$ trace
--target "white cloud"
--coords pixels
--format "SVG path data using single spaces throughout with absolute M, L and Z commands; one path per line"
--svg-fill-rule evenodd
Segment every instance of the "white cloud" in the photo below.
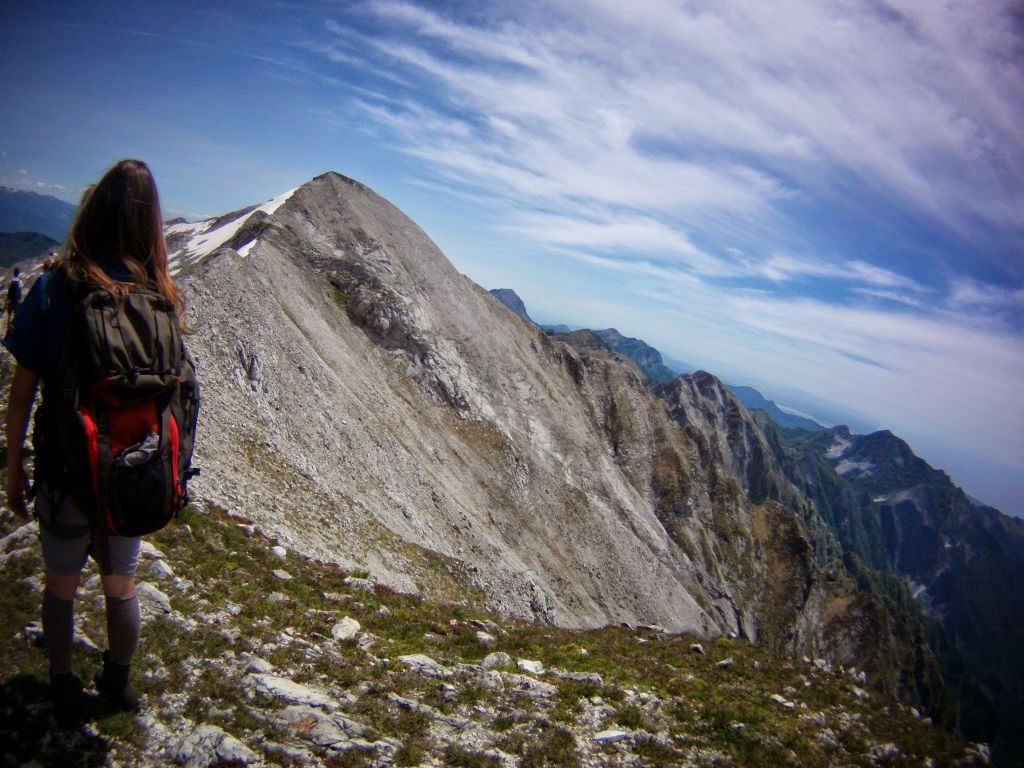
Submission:
M 504 160 L 549 177 L 556 192 L 656 208 L 755 211 L 796 186 L 808 191 L 833 193 L 828 184 L 838 167 L 915 210 L 962 227 L 973 216 L 1002 225 L 1024 223 L 1024 198 L 1017 171 L 1024 162 L 1024 135 L 1017 105 L 1024 103 L 1024 79 L 1011 62 L 1016 43 L 1009 14 L 1000 2 L 979 2 L 967 8 L 909 5 L 897 10 L 866 2 L 746 2 L 703 9 L 656 1 L 627 5 L 611 0 L 548 3 L 486 24 L 460 22 L 408 2 L 381 2 L 369 4 L 396 32 L 369 42 L 398 66 L 434 79 L 449 105 L 483 119 L 497 119 L 516 140 Z M 484 130 L 466 150 L 476 154 L 493 135 Z M 677 157 L 637 148 L 654 144 L 678 152 Z M 427 131 L 418 140 L 424 153 L 434 145 Z
M 602 307 L 631 332 L 682 358 L 706 360 L 723 372 L 745 369 L 868 412 L 916 444 L 956 446 L 1024 467 L 1024 430 L 1017 392 L 1024 378 L 1021 335 L 1005 331 L 1007 318 L 1024 306 L 1023 290 L 960 277 L 944 287 L 940 275 L 970 273 L 973 258 L 1019 278 L 1019 264 L 977 245 L 964 256 L 942 242 L 950 234 L 969 244 L 991 231 L 1009 238 L 1024 231 L 1024 95 L 1019 34 L 1010 4 L 996 0 L 941 5 L 927 0 L 841 0 L 681 4 L 672 0 L 547 0 L 541 3 L 488 5 L 469 21 L 410 2 L 371 0 L 365 6 L 383 26 L 366 33 L 333 26 L 347 53 L 358 48 L 368 79 L 377 72 L 404 86 L 401 99 L 359 101 L 358 110 L 421 163 L 427 182 L 451 186 L 457 195 L 486 197 L 494 230 L 577 260 L 581 270 L 610 272 L 619 303 L 588 295 L 556 296 L 554 287 L 530 286 L 543 306 Z M 904 243 L 896 237 L 890 253 L 858 248 L 841 221 L 812 222 L 816 235 L 800 232 L 800 217 L 825 208 L 837 217 L 862 204 L 908 228 L 929 229 L 938 245 L 914 252 L 915 270 L 902 265 Z
M 970 309 L 993 310 L 1019 308 L 1024 308 L 1024 289 L 1015 289 L 982 283 L 966 278 L 962 278 L 953 282 L 951 286 L 949 301 L 950 306 L 955 309 Z
M 831 262 L 823 260 L 776 253 L 764 261 L 749 264 L 754 273 L 771 280 L 781 282 L 805 277 L 816 278 L 830 278 L 884 288 L 899 288 L 920 291 L 925 288 L 913 280 L 872 264 L 857 260 L 846 262 Z

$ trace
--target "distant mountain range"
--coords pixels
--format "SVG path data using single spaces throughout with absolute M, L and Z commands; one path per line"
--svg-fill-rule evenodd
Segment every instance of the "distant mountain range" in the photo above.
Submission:
M 1024 655 L 1019 651 L 1024 645 L 1024 522 L 970 499 L 947 475 L 916 456 L 906 442 L 886 430 L 858 436 L 842 426 L 813 433 L 785 428 L 762 421 L 762 426 L 787 476 L 810 499 L 845 551 L 879 573 L 902 575 L 911 591 L 891 590 L 892 600 L 917 607 L 941 629 L 941 636 L 924 627 L 941 662 L 946 682 L 960 703 L 961 730 L 970 739 L 997 742 L 1003 755 L 1024 753 Z M 885 591 L 886 587 L 876 577 L 863 576 L 864 583 Z
M 27 259 L 31 259 L 41 256 L 58 247 L 59 243 L 55 240 L 37 232 L 0 232 L 0 267 L 7 268 Z
M 631 359 L 653 386 L 670 381 L 681 374 L 695 371 L 694 367 L 680 361 L 666 359 L 658 350 L 640 339 L 623 336 L 617 329 L 593 330 L 594 335 L 608 345 L 609 349 Z M 749 409 L 759 409 L 765 411 L 775 423 L 788 428 L 799 428 L 811 431 L 821 431 L 827 427 L 810 419 L 787 412 L 776 403 L 766 398 L 757 390 L 750 386 L 727 385 L 734 395 Z M 530 320 L 525 304 L 512 288 L 491 289 L 491 294 L 519 316 Z M 545 330 L 560 335 L 573 334 L 575 330 L 564 324 L 540 326 Z
M 76 206 L 54 197 L 33 192 L 0 186 L 0 232 L 39 233 L 59 243 L 64 241 L 76 210 Z
M 775 423 L 781 426 L 793 429 L 804 429 L 814 432 L 826 429 L 826 427 L 811 419 L 799 416 L 786 412 L 773 401 L 767 399 L 757 390 L 752 387 L 729 384 L 729 389 L 749 410 L 757 409 L 765 411 Z

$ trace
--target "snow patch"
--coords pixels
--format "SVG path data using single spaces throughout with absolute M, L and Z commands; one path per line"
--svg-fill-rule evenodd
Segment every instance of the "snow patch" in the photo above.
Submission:
M 842 459 L 837 465 L 835 469 L 837 474 L 844 475 L 854 471 L 859 471 L 861 475 L 868 474 L 874 469 L 874 465 L 870 461 L 864 460 L 858 461 L 847 459 Z
M 891 495 L 891 503 L 895 505 L 903 503 L 908 501 L 916 505 L 922 506 L 922 500 L 919 486 L 909 489 L 905 489 Z
M 172 266 L 171 275 L 176 274 L 182 268 L 179 262 L 186 260 L 190 265 L 199 262 L 222 246 L 234 237 L 256 212 L 261 212 L 269 216 L 276 212 L 292 195 L 299 188 L 294 188 L 256 207 L 242 215 L 213 229 L 202 229 L 210 226 L 211 220 L 200 222 L 173 225 L 166 230 L 166 235 L 194 233 L 192 237 L 184 247 L 169 256 L 169 262 Z M 255 240 L 242 247 L 239 251 L 240 256 L 247 256 Z
M 825 454 L 827 458 L 833 460 L 841 458 L 850 447 L 852 443 L 838 435 L 835 436 L 835 441 L 828 449 Z
M 165 228 L 165 234 L 168 236 L 187 233 L 192 233 L 200 229 L 210 221 L 210 219 L 194 222 L 183 222 L 172 225 Z

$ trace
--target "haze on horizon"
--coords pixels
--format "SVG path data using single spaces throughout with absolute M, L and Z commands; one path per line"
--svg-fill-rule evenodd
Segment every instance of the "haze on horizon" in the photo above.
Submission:
M 977 1 L 945 7 L 923 0 L 704 4 L 654 0 L 626 5 L 610 0 L 433 4 L 407 1 L 174 3 L 146 1 L 131 4 L 47 2 L 4 8 L 1 43 L 0 183 L 76 200 L 80 189 L 121 156 L 140 156 L 154 167 L 167 216 L 205 217 L 268 199 L 328 169 L 368 183 L 418 222 L 461 270 L 486 288 L 514 287 L 536 318 L 592 327 L 614 327 L 735 383 L 751 383 L 786 405 L 785 389 L 800 390 L 859 412 L 907 440 L 917 453 L 981 499 L 1011 514 L 1024 514 L 1024 126 L 1024 22 L 1013 2 Z

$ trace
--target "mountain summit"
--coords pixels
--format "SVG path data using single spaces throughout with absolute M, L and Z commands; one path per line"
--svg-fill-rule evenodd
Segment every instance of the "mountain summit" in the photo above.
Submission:
M 713 636 L 732 634 L 792 654 L 826 655 L 838 664 L 873 670 L 892 667 L 908 633 L 861 632 L 864 617 L 886 615 L 893 628 L 902 620 L 846 577 L 826 534 L 805 522 L 809 512 L 785 507 L 793 488 L 752 501 L 726 452 L 705 452 L 706 437 L 672 415 L 631 362 L 602 350 L 572 347 L 513 317 L 499 301 L 457 271 L 423 232 L 395 207 L 358 182 L 329 172 L 269 202 L 203 222 L 168 227 L 172 264 L 189 299 L 206 397 L 202 418 L 197 491 L 211 506 L 249 517 L 265 533 L 311 556 L 367 571 L 394 588 L 454 599 L 477 593 L 492 610 L 567 627 L 590 627 L 625 622 Z M 917 701 L 935 667 L 924 649 L 921 666 L 908 678 L 877 674 L 878 685 Z M 712 390 L 680 391 L 695 413 Z M 730 400 L 728 413 L 753 425 L 742 406 Z M 716 385 L 712 410 L 721 409 L 726 389 Z

